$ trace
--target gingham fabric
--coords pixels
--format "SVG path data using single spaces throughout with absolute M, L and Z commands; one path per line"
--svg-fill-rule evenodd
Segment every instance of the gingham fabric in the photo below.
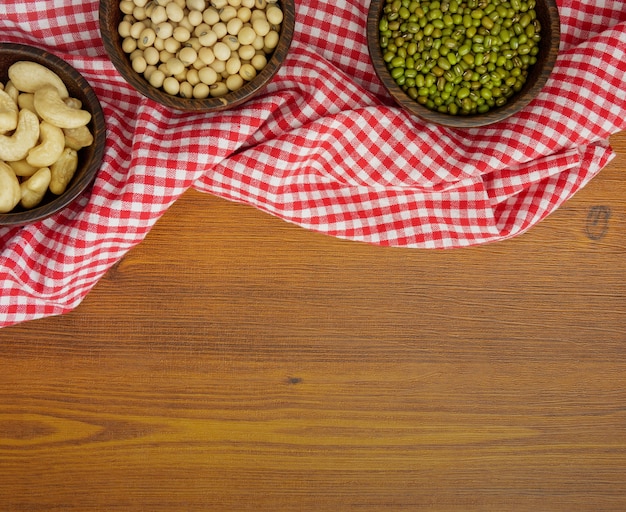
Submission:
M 49 219 L 23 228 L 0 228 L 0 325 L 4 326 L 46 316 L 61 314 L 76 307 L 101 276 L 143 238 L 168 207 L 190 188 L 253 206 L 300 226 L 337 237 L 375 244 L 419 248 L 455 248 L 497 241 L 519 235 L 551 213 L 595 176 L 613 156 L 606 139 L 626 127 L 626 2 L 622 0 L 561 0 L 561 51 L 553 75 L 537 99 L 515 117 L 484 128 L 468 130 L 443 129 L 421 122 L 398 109 L 383 89 L 370 63 L 366 43 L 366 18 L 369 0 L 297 0 L 297 25 L 289 57 L 263 96 L 234 110 L 214 115 L 173 112 L 142 97 L 124 82 L 107 57 L 99 35 L 97 0 L 5 0 L 0 6 L 0 40 L 41 46 L 69 62 L 90 82 L 102 104 L 107 121 L 108 136 L 104 162 L 93 187 L 65 211 Z

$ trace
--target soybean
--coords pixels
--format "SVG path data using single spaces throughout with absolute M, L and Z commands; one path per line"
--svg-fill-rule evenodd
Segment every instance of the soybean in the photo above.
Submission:
M 279 3 L 274 0 L 120 0 L 119 7 L 124 15 L 118 29 L 123 49 L 129 56 L 133 69 L 144 77 L 153 87 L 161 89 L 171 95 L 189 98 L 218 97 L 240 88 L 255 77 L 267 65 L 268 59 L 278 44 L 284 15 Z

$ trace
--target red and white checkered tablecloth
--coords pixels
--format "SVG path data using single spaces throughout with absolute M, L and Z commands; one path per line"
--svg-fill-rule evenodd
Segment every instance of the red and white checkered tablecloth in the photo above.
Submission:
M 297 0 L 297 25 L 290 55 L 264 95 L 232 111 L 211 115 L 174 112 L 145 99 L 128 86 L 105 55 L 99 32 L 97 0 L 5 0 L 0 6 L 0 40 L 40 46 L 68 61 L 87 78 L 101 101 L 107 121 L 108 135 L 104 164 L 93 187 L 63 213 L 24 228 L 0 228 L 0 327 L 73 310 L 104 273 L 142 239 L 168 207 L 189 187 L 256 207 L 302 227 L 334 236 L 376 244 L 421 248 L 454 248 L 501 240 L 521 234 L 553 211 L 596 175 L 613 156 L 607 137 L 626 128 L 626 0 L 561 0 L 562 48 L 553 75 L 537 99 L 514 118 L 484 128 L 468 130 L 444 129 L 420 122 L 398 109 L 377 80 L 368 56 L 365 29 L 369 0 Z

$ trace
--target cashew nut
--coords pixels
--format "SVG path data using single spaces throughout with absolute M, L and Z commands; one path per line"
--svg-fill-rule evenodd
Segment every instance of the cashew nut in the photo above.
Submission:
M 17 127 L 12 136 L 0 135 L 0 159 L 6 162 L 20 160 L 26 157 L 30 149 L 37 144 L 39 136 L 39 120 L 36 114 L 29 110 L 25 109 L 19 111 Z
M 59 158 L 63 152 L 65 145 L 65 136 L 62 129 L 43 120 L 40 125 L 40 144 L 32 148 L 29 152 L 26 158 L 27 163 L 35 167 L 41 168 L 50 166 Z
M 78 150 L 93 144 L 94 138 L 88 125 L 92 118 L 91 113 L 82 108 L 82 103 L 78 98 L 70 97 L 66 87 L 58 75 L 44 66 L 30 61 L 19 61 L 9 67 L 9 80 L 5 83 L 0 82 L 0 213 L 10 212 L 19 204 L 27 210 L 41 204 L 49 189 L 52 194 L 59 195 L 63 194 L 78 169 Z
M 49 86 L 45 86 L 35 91 L 34 96 L 34 105 L 37 112 L 44 120 L 60 128 L 75 128 L 86 125 L 91 121 L 91 114 L 85 110 L 79 110 L 66 105 L 55 88 Z
M 34 167 L 29 164 L 25 159 L 16 161 L 6 162 L 13 170 L 16 176 L 26 178 L 24 177 L 29 177 L 33 175 L 38 169 L 38 167 Z
M 0 133 L 3 134 L 13 130 L 17 127 L 18 115 L 18 107 L 11 97 L 3 89 L 0 93 Z
M 21 196 L 20 184 L 12 169 L 5 162 L 0 162 L 0 213 L 5 213 L 9 212 L 19 203 Z
M 20 92 L 16 87 L 11 81 L 8 81 L 4 89 L 7 94 L 11 97 L 15 104 L 16 102 L 17 104 L 17 99 L 19 95 Z
M 51 176 L 51 180 L 49 186 L 50 191 L 58 196 L 63 193 L 67 187 L 77 168 L 78 162 L 78 156 L 76 150 L 69 148 L 65 148 L 60 158 L 50 166 Z
M 17 99 L 17 106 L 21 109 L 27 109 L 37 113 L 34 107 L 34 93 L 20 93 Z
M 41 202 L 47 191 L 51 178 L 51 171 L 47 166 L 38 170 L 35 174 L 25 181 L 20 184 L 20 189 L 21 197 L 20 202 L 21 206 L 27 209 L 34 208 Z
M 64 101 L 69 107 L 76 109 L 82 109 L 82 103 L 78 98 L 71 97 L 64 99 Z
M 65 146 L 69 147 L 76 150 L 80 150 L 81 148 L 90 146 L 93 142 L 94 138 L 91 132 L 87 126 L 81 126 L 81 127 L 69 129 L 63 129 L 65 136 Z
M 58 92 L 62 99 L 69 97 L 68 90 L 60 77 L 54 72 L 42 65 L 31 61 L 18 61 L 11 65 L 8 70 L 8 74 L 10 81 L 14 84 L 16 88 L 23 92 L 33 93 L 45 85 L 52 85 Z

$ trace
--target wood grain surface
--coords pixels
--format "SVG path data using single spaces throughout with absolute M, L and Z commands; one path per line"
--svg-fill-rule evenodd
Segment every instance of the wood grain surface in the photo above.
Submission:
M 584 190 L 528 233 L 508 241 L 463 250 L 425 251 L 375 247 L 314 234 L 248 207 L 189 191 L 170 209 L 144 241 L 108 272 L 76 310 L 64 316 L 29 322 L 0 330 L 0 511 L 457 511 L 625 511 L 626 503 L 626 133 L 611 138 L 618 156 Z

